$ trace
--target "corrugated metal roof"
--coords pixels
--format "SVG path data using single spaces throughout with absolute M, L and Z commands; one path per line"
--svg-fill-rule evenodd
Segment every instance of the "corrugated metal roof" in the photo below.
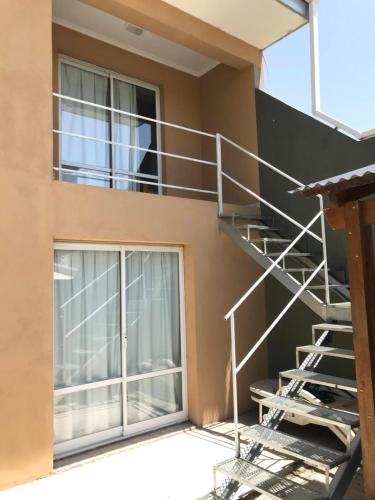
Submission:
M 372 182 L 375 182 L 375 164 L 344 173 L 336 176 L 312 183 L 298 189 L 300 191 L 305 195 L 309 196 L 310 195 L 330 191 L 337 188 L 341 189 L 350 188 L 351 186 L 361 185 Z

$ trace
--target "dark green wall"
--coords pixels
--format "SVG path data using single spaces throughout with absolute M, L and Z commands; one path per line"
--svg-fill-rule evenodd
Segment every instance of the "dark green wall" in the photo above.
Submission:
M 367 165 L 375 163 L 375 138 L 359 142 L 313 118 L 300 112 L 265 93 L 257 89 L 256 98 L 259 156 L 305 184 L 326 178 Z M 295 346 L 310 342 L 311 324 L 321 320 L 299 302 L 288 313 L 271 335 L 269 343 L 269 357 L 270 375 L 275 375 L 280 370 L 295 367 Z M 319 209 L 316 199 L 308 200 L 297 194 L 287 194 L 294 185 L 260 165 L 260 179 L 262 196 L 302 223 L 308 222 Z M 345 249 L 345 239 L 341 232 L 334 232 L 328 229 L 329 266 L 340 280 L 346 279 L 344 274 L 346 266 Z M 267 321 L 271 322 L 290 298 L 290 294 L 270 277 L 266 286 L 267 308 Z M 301 244 L 301 249 L 307 249 L 315 254 L 318 261 L 320 249 L 309 237 Z M 335 367 L 337 374 L 345 372 L 345 367 L 351 365 L 339 364 Z M 281 220 L 277 222 L 287 227 L 286 222 Z M 351 339 L 342 339 L 344 344 Z M 297 233 L 292 230 L 292 235 Z

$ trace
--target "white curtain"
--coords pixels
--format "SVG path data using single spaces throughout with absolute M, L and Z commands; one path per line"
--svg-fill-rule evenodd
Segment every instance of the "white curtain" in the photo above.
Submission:
M 178 254 L 170 252 L 151 252 L 142 251 L 126 253 L 126 323 L 127 345 L 127 376 L 147 373 L 181 367 L 180 306 L 178 264 Z M 128 424 L 175 412 L 182 408 L 182 396 L 181 373 L 176 374 L 154 377 L 128 383 Z
M 103 139 L 110 140 L 110 112 L 90 106 L 61 99 L 61 127 L 62 131 Z M 61 91 L 64 95 L 101 105 L 109 106 L 109 78 L 105 76 L 64 63 L 61 66 Z M 93 166 L 92 172 L 100 173 L 100 169 L 110 169 L 110 144 L 61 135 L 61 157 L 62 165 L 76 165 L 78 170 L 80 165 L 87 167 Z M 67 181 L 94 185 L 109 186 L 109 181 L 90 178 L 86 176 L 76 177 L 65 175 Z M 89 168 L 83 168 L 82 172 L 90 172 Z
M 102 251 L 57 250 L 55 254 L 54 329 L 54 345 L 55 389 L 69 387 L 121 377 L 120 310 L 120 284 L 119 253 Z M 112 386 L 85 390 L 56 397 L 55 406 L 55 430 L 57 442 L 103 430 L 121 424 L 121 412 L 120 383 Z
M 139 146 L 139 135 L 138 122 L 137 118 L 125 115 L 114 113 L 113 136 L 114 142 L 135 146 Z M 136 86 L 120 80 L 113 79 L 113 104 L 114 108 L 131 113 L 137 114 L 137 103 Z M 119 172 L 131 172 L 138 173 L 140 164 L 142 160 L 144 153 L 134 149 L 118 146 L 114 146 L 113 151 L 113 155 L 114 175 Z M 140 191 L 140 184 L 125 180 L 116 182 L 117 187 L 133 191 Z

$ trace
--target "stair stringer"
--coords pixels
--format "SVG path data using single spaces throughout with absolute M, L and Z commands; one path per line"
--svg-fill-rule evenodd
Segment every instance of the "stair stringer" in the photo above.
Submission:
M 310 292 L 305 290 L 300 294 L 299 299 L 317 315 L 325 321 L 351 321 L 351 311 L 350 307 L 344 307 L 339 304 L 335 305 L 326 305 Z M 272 261 L 260 252 L 245 240 L 241 236 L 232 224 L 221 218 L 219 220 L 219 229 L 232 239 L 243 251 L 258 263 L 265 270 L 272 266 Z M 270 274 L 294 295 L 300 290 L 300 285 L 279 267 L 274 267 Z

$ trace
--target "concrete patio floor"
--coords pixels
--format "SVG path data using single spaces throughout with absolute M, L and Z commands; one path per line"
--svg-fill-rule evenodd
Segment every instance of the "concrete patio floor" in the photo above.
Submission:
M 111 496 L 126 500 L 193 500 L 212 489 L 213 482 L 212 465 L 233 456 L 233 424 L 229 422 L 219 422 L 203 428 L 198 428 L 188 423 L 172 427 L 96 449 L 56 462 L 53 475 L 29 483 L 0 492 L 0 500 L 61 500 L 85 498 L 92 500 L 103 500 Z M 304 483 L 308 480 L 313 487 L 321 491 L 325 476 L 315 469 L 302 466 L 291 468 L 292 462 L 285 457 L 264 451 L 258 461 L 259 464 L 274 471 L 283 469 L 285 474 L 297 482 Z M 344 500 L 361 500 L 363 497 L 361 485 L 361 475 L 360 470 L 346 495 Z M 330 439 L 330 434 L 322 435 L 321 429 L 313 426 L 297 428 L 299 433 L 310 435 L 314 433 L 318 439 Z M 245 414 L 240 421 L 244 425 L 257 423 L 257 414 Z M 256 498 L 252 493 L 242 498 Z M 285 423 L 285 430 L 291 429 L 290 424 Z

